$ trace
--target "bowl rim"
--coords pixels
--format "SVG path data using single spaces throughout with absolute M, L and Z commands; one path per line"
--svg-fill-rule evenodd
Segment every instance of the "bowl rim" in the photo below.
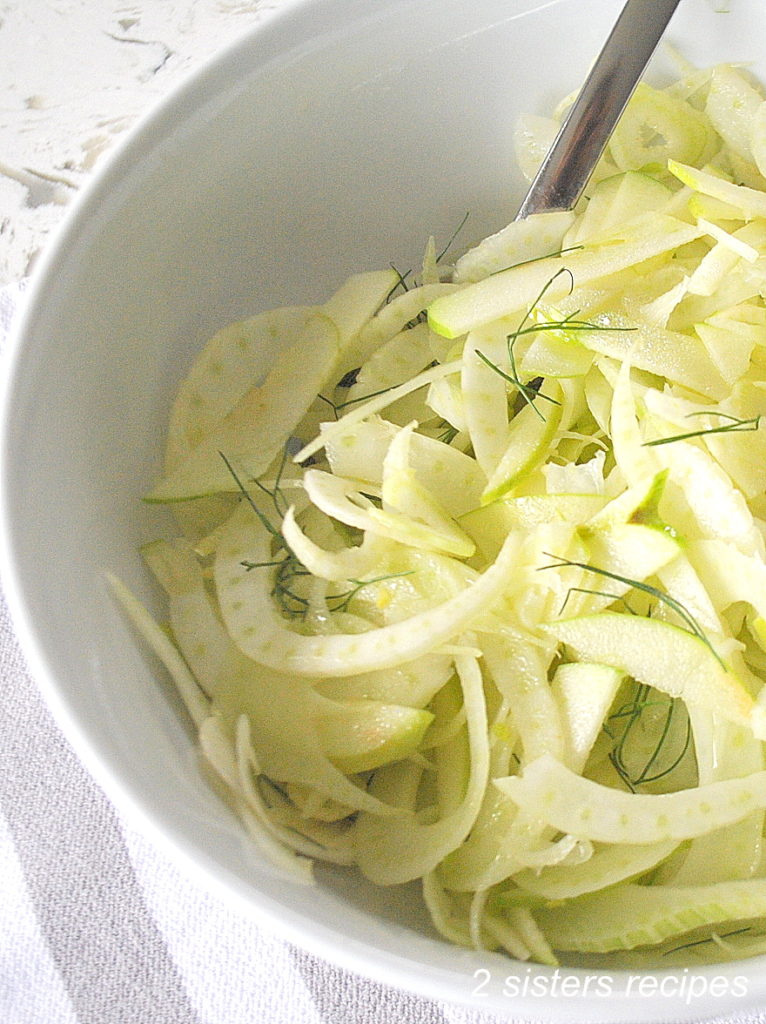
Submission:
M 160 819 L 102 754 L 68 702 L 27 603 L 23 570 L 13 545 L 16 515 L 9 487 L 9 468 L 13 460 L 9 428 L 14 412 L 14 387 L 27 342 L 64 254 L 82 232 L 86 217 L 119 179 L 121 170 L 143 152 L 151 152 L 173 129 L 174 114 L 183 114 L 197 95 L 214 96 L 233 78 L 237 55 L 248 54 L 264 64 L 317 39 L 321 25 L 326 32 L 337 28 L 344 10 L 350 18 L 374 17 L 362 0 L 284 0 L 279 7 L 263 9 L 261 19 L 179 79 L 167 94 L 149 105 L 105 155 L 93 175 L 74 198 L 43 249 L 24 290 L 2 354 L 6 370 L 0 385 L 0 557 L 4 592 L 16 636 L 32 679 L 59 728 L 95 782 L 101 786 L 119 813 L 148 836 L 162 852 L 238 912 L 261 921 L 265 913 L 270 930 L 320 958 L 376 982 L 404 990 L 422 998 L 503 1014 L 513 1007 L 514 1015 L 530 1022 L 542 1019 L 564 1022 L 689 1022 L 701 1020 L 702 1004 L 665 1007 L 661 997 L 642 999 L 639 1004 L 620 990 L 601 1002 L 515 996 L 512 1004 L 499 992 L 475 994 L 468 978 L 460 979 L 455 970 L 420 964 L 404 955 L 380 950 L 281 903 L 228 872 L 201 848 L 192 848 L 185 837 Z M 766 976 L 738 1003 L 704 1003 L 704 1016 L 754 1008 L 766 1001 Z M 697 973 L 708 975 L 737 967 L 755 983 L 755 968 L 766 965 L 766 956 L 699 968 Z M 486 953 L 488 969 L 499 976 L 528 966 L 502 955 Z M 560 973 L 581 976 L 597 974 L 628 975 L 628 971 L 562 967 Z M 406 0 L 378 0 L 377 14 L 392 15 L 395 8 L 407 9 Z M 531 964 L 535 974 L 548 977 L 553 969 Z M 673 970 L 644 972 L 660 977 L 679 973 Z

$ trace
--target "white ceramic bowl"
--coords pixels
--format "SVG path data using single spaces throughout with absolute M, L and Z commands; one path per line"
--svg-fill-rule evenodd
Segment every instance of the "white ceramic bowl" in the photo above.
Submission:
M 554 972 L 535 968 L 523 992 L 529 970 L 509 959 L 450 947 L 431 931 L 412 888 L 373 892 L 352 874 L 322 870 L 315 889 L 287 885 L 257 860 L 235 821 L 198 774 L 192 735 L 176 701 L 108 596 L 103 573 L 116 571 L 150 603 L 155 598 L 137 554 L 138 544 L 156 535 L 165 517 L 139 502 L 158 472 L 163 431 L 172 393 L 198 347 L 216 327 L 276 304 L 321 302 L 351 271 L 416 264 L 429 233 L 445 241 L 468 210 L 467 242 L 503 225 L 513 214 L 524 188 L 514 168 L 511 135 L 517 113 L 546 110 L 579 83 L 622 6 L 618 0 L 305 0 L 289 6 L 216 59 L 138 127 L 78 203 L 36 276 L 28 311 L 14 341 L 2 423 L 2 536 L 5 583 L 24 648 L 46 696 L 79 753 L 118 804 L 135 809 L 195 872 L 314 952 L 384 982 L 505 1015 L 562 1020 L 689 1020 L 766 1003 L 766 964 L 763 959 L 695 973 L 706 981 L 691 999 L 678 969 L 627 989 L 627 975 L 611 974 L 610 996 L 573 970 L 563 974 L 580 981 L 554 985 Z M 694 62 L 752 60 L 766 74 L 766 6 L 759 0 L 683 0 L 668 36 Z M 744 980 L 711 991 L 711 977 Z

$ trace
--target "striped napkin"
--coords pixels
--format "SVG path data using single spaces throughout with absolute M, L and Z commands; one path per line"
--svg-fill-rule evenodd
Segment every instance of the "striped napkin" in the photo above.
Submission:
M 492 1024 L 485 1014 L 428 1001 L 347 973 L 273 935 L 206 890 L 114 807 L 80 762 L 51 717 L 24 665 L 5 603 L 0 600 L 0 1024 L 296 1024 Z M 0 291 L 0 343 L 6 334 L 23 290 L 17 285 Z

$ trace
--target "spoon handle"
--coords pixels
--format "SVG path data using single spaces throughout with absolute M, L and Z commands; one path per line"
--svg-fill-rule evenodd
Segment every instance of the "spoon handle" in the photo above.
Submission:
M 580 197 L 601 154 L 680 0 L 627 0 L 615 25 L 531 185 L 515 219 L 519 220 L 535 213 L 572 209 Z

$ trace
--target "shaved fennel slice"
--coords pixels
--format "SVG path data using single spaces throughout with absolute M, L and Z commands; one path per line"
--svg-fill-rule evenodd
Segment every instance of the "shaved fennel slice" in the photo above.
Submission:
M 243 715 L 236 724 L 235 755 L 239 788 L 244 798 L 239 806 L 240 814 L 255 842 L 273 862 L 284 869 L 290 877 L 310 884 L 314 882 L 312 862 L 286 845 L 281 831 L 272 823 L 266 806 L 254 782 L 253 772 L 258 773 L 258 765 L 250 743 L 248 718 Z
M 182 500 L 222 491 L 236 490 L 237 486 L 220 454 L 255 478 L 265 472 L 313 401 L 337 371 L 338 359 L 383 301 L 393 285 L 392 271 L 377 271 L 352 276 L 307 320 L 290 348 L 280 354 L 274 366 L 261 385 L 250 387 L 221 419 L 209 423 L 210 429 L 193 449 L 147 496 L 147 500 L 161 502 Z
M 410 457 L 413 470 L 417 478 L 434 496 L 449 515 L 456 517 L 464 514 L 479 506 L 481 492 L 486 482 L 484 475 L 473 458 L 443 442 L 415 432 L 410 439 Z M 391 423 L 375 415 L 357 423 L 346 433 L 334 433 L 326 445 L 326 454 L 333 473 L 338 476 L 372 484 L 378 487 L 382 484 L 384 459 L 398 428 Z
M 335 700 L 351 700 L 356 699 L 385 701 L 407 706 L 424 708 L 445 685 L 454 673 L 452 656 L 445 654 L 428 654 L 393 668 L 341 678 L 329 678 L 316 683 L 316 691 Z M 440 739 L 432 726 L 421 748 L 429 747 Z
M 166 455 L 166 472 L 170 472 L 234 407 L 245 394 L 263 378 L 268 368 L 268 354 L 276 338 L 284 343 L 295 339 L 311 316 L 317 312 L 317 307 L 285 307 L 266 312 L 237 323 L 227 325 L 213 335 L 196 358 L 176 397 L 170 417 Z
M 363 365 L 384 345 L 398 334 L 436 299 L 449 294 L 457 288 L 456 284 L 439 282 L 412 288 L 390 300 L 360 330 L 344 352 L 339 364 L 339 378 L 345 373 Z M 390 290 L 394 290 L 398 274 Z
M 438 648 L 458 635 L 476 617 L 497 602 L 513 588 L 512 569 L 517 557 L 519 538 L 510 534 L 496 561 L 472 584 L 444 603 L 405 620 L 360 634 L 309 636 L 294 632 L 272 603 L 270 575 L 260 570 L 246 572 L 242 561 L 269 563 L 271 537 L 253 517 L 245 519 L 234 516 L 228 525 L 219 545 L 214 570 L 222 616 L 232 637 L 243 652 L 261 664 L 314 677 L 345 676 L 399 665 Z
M 363 531 L 369 531 L 405 545 L 410 545 L 422 550 L 469 557 L 475 549 L 472 541 L 450 520 L 437 510 L 433 502 L 429 503 L 424 489 L 418 488 L 413 477 L 408 481 L 420 500 L 414 503 L 422 515 L 419 519 L 394 508 L 378 508 L 359 490 L 364 486 L 319 470 L 306 471 L 304 482 L 306 491 L 314 505 L 326 514 L 340 522 Z M 424 513 L 429 521 L 423 521 Z
M 652 844 L 614 844 L 598 849 L 592 857 L 582 863 L 550 866 L 538 871 L 526 869 L 513 876 L 513 882 L 522 889 L 547 900 L 571 899 L 575 897 L 609 887 L 644 874 L 666 860 L 678 846 L 678 841 L 671 839 Z
M 567 254 L 513 267 L 436 300 L 428 309 L 429 324 L 437 333 L 453 338 L 529 307 L 547 285 L 546 301 L 555 302 L 569 292 L 573 278 L 578 286 L 619 271 L 684 245 L 705 234 L 703 229 L 661 214 L 651 214 L 643 236 L 638 230 L 626 240 L 593 247 Z
M 745 77 L 738 69 L 730 64 L 720 64 L 712 69 L 705 105 L 705 111 L 715 129 L 728 147 L 744 160 L 752 160 L 751 140 L 754 120 L 763 104 L 763 96 Z
M 238 672 L 233 671 L 220 681 L 212 707 L 232 732 L 243 714 L 247 716 L 254 754 L 262 771 L 274 781 L 304 785 L 352 810 L 365 810 L 372 814 L 394 815 L 402 812 L 374 797 L 334 765 L 322 748 L 320 713 L 335 705 L 315 692 L 310 680 L 249 663 L 243 658 Z
M 324 580 L 342 582 L 373 573 L 381 558 L 381 549 L 387 541 L 373 531 L 366 531 L 361 546 L 344 548 L 339 551 L 327 551 L 312 541 L 297 524 L 295 517 L 295 509 L 291 506 L 285 514 L 281 529 L 285 541 L 303 566 L 313 575 Z
M 478 330 L 470 333 L 464 344 L 460 382 L 465 420 L 476 460 L 488 479 L 506 450 L 509 419 L 507 390 L 506 381 L 492 366 L 504 367 L 508 364 L 507 343 L 504 331 L 497 332 L 494 326 L 490 329 Z
M 501 230 L 483 240 L 459 258 L 455 265 L 454 281 L 459 284 L 472 283 L 515 265 L 550 255 L 561 249 L 564 237 L 576 218 L 573 211 L 553 211 L 537 214 L 533 214 L 521 220 L 513 221 Z
M 679 869 L 669 881 L 675 886 L 707 884 L 753 877 L 761 864 L 764 812 L 761 808 L 734 824 L 708 833 L 693 840 Z M 689 708 L 689 718 L 692 726 L 695 754 L 700 785 L 727 779 L 745 776 L 764 768 L 763 744 L 754 738 L 750 730 L 734 725 L 700 709 Z
M 210 704 L 177 648 L 143 605 L 119 578 L 111 574 L 107 574 L 107 579 L 115 596 L 139 633 L 152 651 L 156 654 L 170 675 L 194 723 L 199 727 L 209 714 Z
M 610 139 L 608 150 L 620 170 L 637 169 L 654 164 L 663 165 L 669 156 L 674 155 L 690 162 L 704 161 L 715 153 L 718 141 L 706 115 L 684 100 L 652 87 L 645 82 L 639 82 L 633 97 Z
M 418 480 L 412 467 L 410 454 L 415 424 L 411 423 L 397 432 L 392 440 L 384 460 L 381 492 L 383 510 L 371 509 L 372 518 L 379 522 L 392 513 L 407 516 L 431 529 L 438 538 L 441 549 L 447 553 L 464 558 L 471 557 L 475 551 L 475 544 L 460 528 L 423 484 Z
M 534 915 L 555 949 L 585 952 L 605 952 L 655 944 L 673 936 L 680 936 L 697 928 L 729 922 L 739 922 L 766 916 L 766 883 L 762 880 L 721 882 L 713 885 L 684 887 L 625 885 L 574 900 L 560 907 L 540 910 Z
M 399 276 L 393 268 L 357 273 L 348 277 L 321 308 L 322 313 L 329 317 L 336 326 L 339 336 L 341 358 L 356 340 L 374 315 L 378 312 L 395 286 Z
M 766 617 L 766 562 L 761 554 L 745 554 L 730 542 L 709 539 L 690 542 L 688 546 L 689 559 L 699 575 L 717 611 L 722 612 L 736 602 L 748 602 L 760 617 Z
M 374 352 L 363 364 L 356 375 L 355 381 L 347 391 L 344 404 L 354 404 L 383 389 L 394 386 L 414 376 L 428 366 L 433 360 L 428 326 L 424 323 L 416 323 L 415 325 L 404 329 Z
M 650 844 L 673 840 L 680 841 L 698 836 L 741 820 L 753 811 L 766 807 L 766 771 L 755 772 L 743 778 L 730 779 L 691 789 L 656 795 L 635 794 L 612 789 L 577 775 L 551 756 L 543 755 L 524 769 L 523 775 L 493 780 L 497 786 L 518 805 L 561 831 L 597 842 Z
M 237 722 L 232 739 L 218 716 L 213 716 L 204 723 L 200 733 L 201 745 L 216 769 L 220 770 L 221 753 L 224 742 L 231 747 L 225 767 L 234 780 L 223 777 L 240 799 L 238 805 L 241 812 L 245 803 L 253 818 L 245 821 L 246 825 L 264 830 L 285 849 L 311 859 L 346 865 L 353 863 L 353 858 L 347 838 L 348 827 L 344 822 L 326 821 L 308 818 L 299 807 L 290 801 L 289 796 L 264 775 L 250 742 L 250 732 L 247 717 L 243 715 Z
M 564 737 L 559 709 L 548 682 L 547 670 L 550 659 L 536 646 L 521 640 L 514 640 L 504 636 L 488 634 L 482 637 L 481 643 L 486 663 L 495 685 L 508 702 L 511 709 L 512 720 L 522 742 L 524 759 L 531 762 L 544 752 L 561 758 L 564 748 Z
M 409 380 L 357 406 L 338 420 L 323 425 L 320 434 L 300 450 L 293 458 L 294 463 L 303 463 L 321 449 L 334 437 L 346 434 L 357 424 L 374 414 L 378 413 L 397 400 L 437 380 L 460 371 L 460 361 L 456 360 L 449 363 L 441 364 L 426 370 Z
M 681 490 L 683 500 L 693 518 L 697 536 L 731 542 L 746 555 L 764 552 L 764 542 L 754 523 L 753 515 L 742 493 L 736 489 L 728 475 L 705 451 L 687 441 L 679 441 L 654 448 L 659 463 L 669 469 L 671 479 Z
M 488 504 L 505 495 L 524 479 L 538 465 L 546 460 L 560 427 L 566 428 L 566 423 L 562 421 L 563 392 L 557 381 L 553 380 L 546 384 L 545 394 L 551 399 L 552 404 L 543 415 L 536 403 L 529 402 L 511 419 L 505 441 L 505 447 L 497 464 L 491 474 L 482 496 L 482 504 Z
M 282 354 L 262 385 L 247 392 L 238 403 L 165 479 L 155 486 L 145 500 L 155 502 L 171 502 L 223 491 L 236 491 L 238 486 L 220 453 L 246 475 L 255 478 L 265 472 L 331 373 L 338 352 L 339 338 L 337 327 L 327 316 L 317 314 L 310 318 L 295 344 Z M 311 359 L 306 358 L 306 350 L 311 351 Z
M 187 662 L 199 682 L 212 697 L 211 709 L 232 732 L 235 723 L 246 713 L 255 754 L 269 777 L 284 782 L 303 783 L 353 809 L 363 807 L 372 813 L 388 813 L 392 811 L 348 779 L 323 748 L 333 741 L 336 729 L 321 728 L 320 715 L 344 710 L 314 692 L 311 681 L 270 670 L 248 659 L 234 643 L 216 614 L 198 566 L 188 558 L 188 547 L 160 542 L 153 544 L 151 561 L 171 595 L 172 623 L 183 657 L 176 650 L 158 626 L 159 650 L 178 685 L 189 687 Z M 359 703 L 355 739 L 362 742 L 363 754 L 367 756 L 386 739 L 385 732 L 397 731 L 396 708 L 392 716 L 376 716 L 376 707 L 368 701 Z M 231 771 L 221 770 L 221 774 L 231 786 Z M 212 729 L 207 718 L 199 726 Z
M 208 696 L 213 696 L 218 681 L 231 665 L 232 654 L 236 649 L 215 613 L 213 605 L 204 583 L 202 568 L 189 544 L 181 538 L 170 541 L 158 540 L 141 548 L 145 561 L 167 593 L 169 626 L 175 643 L 200 686 Z
M 631 383 L 631 363 L 626 359 L 622 364 L 614 386 L 610 411 L 610 424 L 613 449 L 615 461 L 627 485 L 644 478 L 653 479 L 660 468 L 654 450 L 643 445 L 643 437 L 638 420 L 636 402 Z
M 425 874 L 422 880 L 422 890 L 424 901 L 429 912 L 433 925 L 440 934 L 449 941 L 460 946 L 471 947 L 472 943 L 467 921 L 467 913 L 461 914 L 458 909 L 454 895 L 446 890 L 439 882 L 438 872 L 434 870 Z
M 402 821 L 401 828 L 391 819 L 381 828 L 379 819 L 360 814 L 355 830 L 355 846 L 357 861 L 363 873 L 375 883 L 385 885 L 398 884 L 426 875 L 465 839 L 476 817 L 487 785 L 489 768 L 489 751 L 485 702 L 482 677 L 477 660 L 469 656 L 458 656 L 455 661 L 462 688 L 468 734 L 468 780 L 463 800 L 455 810 L 431 824 L 420 824 L 412 820 Z

